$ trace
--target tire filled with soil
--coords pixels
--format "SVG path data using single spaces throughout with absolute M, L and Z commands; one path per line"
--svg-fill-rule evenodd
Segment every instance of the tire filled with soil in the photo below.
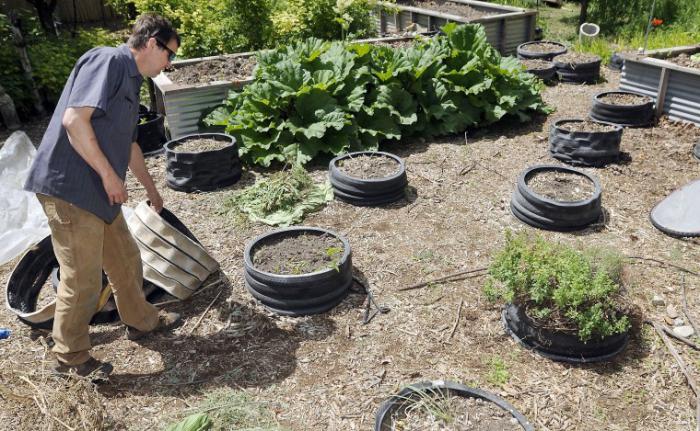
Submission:
M 244 273 L 246 289 L 265 306 L 277 314 L 295 316 L 323 313 L 338 305 L 348 294 L 353 281 L 350 245 L 346 239 L 331 231 L 325 229 L 312 227 L 294 227 L 276 230 L 257 237 L 247 245 L 244 254 Z
M 620 144 L 622 136 L 623 127 L 614 124 L 578 119 L 561 119 L 552 124 L 549 137 L 550 153 L 553 157 L 564 162 L 574 165 L 599 167 L 618 160 L 620 152 Z
M 598 220 L 602 214 L 601 196 L 602 190 L 599 182 L 596 178 L 578 170 L 562 166 L 546 165 L 541 165 L 528 168 L 519 176 L 516 187 L 511 200 L 511 210 L 514 216 L 527 224 L 541 229 L 559 231 L 569 231 L 582 229 Z
M 534 431 L 533 427 L 526 418 L 509 403 L 491 392 L 452 382 L 435 381 L 433 382 L 422 382 L 410 385 L 382 403 L 375 417 L 375 431 L 414 431 L 432 429 L 522 431 Z M 433 411 L 448 411 L 453 413 L 449 424 L 433 415 Z
M 556 56 L 564 54 L 568 51 L 565 45 L 557 42 L 549 41 L 535 41 L 531 42 L 527 42 L 522 44 L 517 47 L 517 55 L 519 59 L 538 59 L 550 61 Z
M 557 75 L 561 82 L 594 84 L 599 80 L 600 76 L 601 57 L 590 54 L 572 52 L 554 57 L 553 62 L 555 66 Z
M 147 111 L 145 112 L 139 112 L 139 118 L 137 142 L 144 156 L 152 156 L 162 153 L 164 150 L 163 146 L 167 140 L 165 135 L 164 116 L 156 112 Z
M 654 122 L 655 112 L 654 100 L 650 97 L 645 95 L 627 91 L 607 91 L 596 94 L 593 98 L 593 102 L 590 110 L 589 115 L 593 120 L 607 122 L 627 127 L 642 127 L 651 125 Z
M 363 206 L 375 206 L 389 203 L 405 198 L 405 188 L 408 184 L 404 161 L 397 156 L 389 153 L 376 151 L 367 151 L 365 152 L 355 152 L 334 158 L 329 165 L 329 172 L 330 182 L 333 187 L 334 194 L 338 199 L 354 205 Z
M 203 133 L 187 135 L 165 143 L 166 161 L 166 184 L 172 189 L 185 192 L 204 191 L 210 191 L 229 186 L 240 180 L 242 169 L 238 154 L 238 147 L 234 137 L 220 133 Z
M 554 65 L 551 61 L 540 59 L 526 59 L 521 61 L 525 68 L 526 68 L 526 72 L 530 73 L 536 76 L 546 82 L 552 81 L 556 75 L 556 69 Z
M 599 338 L 592 338 L 585 342 L 581 341 L 575 329 L 550 328 L 535 319 L 528 316 L 524 306 L 512 304 L 507 304 L 502 313 L 502 321 L 507 332 L 517 341 L 527 348 L 531 349 L 544 356 L 554 360 L 577 363 L 599 362 L 609 360 L 624 350 L 629 338 L 628 332 L 621 333 Z

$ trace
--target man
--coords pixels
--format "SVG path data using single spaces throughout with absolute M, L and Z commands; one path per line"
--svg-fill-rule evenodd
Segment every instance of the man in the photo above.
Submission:
M 24 188 L 36 193 L 49 220 L 54 251 L 59 262 L 61 277 L 57 293 L 53 329 L 54 351 L 57 361 L 54 368 L 57 373 L 74 373 L 85 376 L 94 372 L 97 378 L 105 378 L 112 370 L 111 364 L 90 357 L 89 323 L 96 309 L 102 285 L 100 272 L 104 269 L 108 276 L 121 319 L 127 326 L 127 338 L 137 339 L 152 331 L 173 327 L 180 319 L 179 314 L 160 312 L 146 300 L 142 288 L 142 265 L 139 250 L 128 229 L 120 207 L 128 198 L 125 182 L 127 166 L 144 187 L 155 211 L 162 210 L 163 201 L 146 167 L 142 153 L 136 142 L 140 89 L 143 75 L 155 78 L 173 60 L 180 43 L 179 37 L 167 19 L 154 14 L 145 14 L 138 18 L 127 44 L 115 48 L 100 47 L 90 50 L 79 59 L 69 77 L 42 141 Z

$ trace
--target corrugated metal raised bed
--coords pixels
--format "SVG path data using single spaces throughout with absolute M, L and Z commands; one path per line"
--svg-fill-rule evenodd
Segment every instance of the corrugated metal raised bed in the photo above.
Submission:
M 202 115 L 208 110 L 221 104 L 226 98 L 230 90 L 239 89 L 253 81 L 253 76 L 237 80 L 222 80 L 189 84 L 173 82 L 166 71 L 152 79 L 154 84 L 151 93 L 154 104 L 153 109 L 166 116 L 169 131 L 172 139 L 188 134 L 199 132 L 199 122 Z M 243 59 L 255 56 L 254 51 L 234 54 L 190 59 L 174 62 L 172 66 L 176 70 L 189 66 L 208 61 L 239 59 Z M 352 43 L 374 43 L 383 42 L 388 43 L 405 41 L 414 39 L 415 36 L 366 39 L 356 41 Z
M 374 12 L 378 30 L 381 34 L 390 33 L 396 33 L 414 29 L 418 31 L 434 31 L 449 22 L 464 23 L 479 23 L 484 26 L 489 43 L 496 48 L 503 54 L 514 54 L 518 45 L 534 39 L 537 15 L 537 11 L 470 0 L 445 0 L 443 4 L 466 7 L 463 16 L 441 12 L 410 5 L 421 3 L 408 0 L 398 0 L 397 4 L 387 3 L 381 3 Z
M 635 54 L 624 55 L 624 64 L 620 81 L 620 89 L 641 93 L 654 98 L 656 103 L 656 113 L 657 117 L 664 113 L 668 115 L 670 119 L 689 121 L 700 125 L 700 68 L 686 67 L 664 60 L 682 54 L 692 55 L 700 52 L 700 43 L 699 45 L 648 51 L 645 57 Z

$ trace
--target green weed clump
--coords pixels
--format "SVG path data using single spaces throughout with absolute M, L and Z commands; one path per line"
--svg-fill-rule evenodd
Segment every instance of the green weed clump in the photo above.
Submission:
M 623 313 L 621 277 L 622 259 L 617 253 L 595 249 L 580 251 L 568 246 L 546 241 L 540 237 L 532 238 L 525 235 L 514 236 L 507 232 L 505 246 L 495 257 L 489 269 L 489 278 L 483 291 L 491 301 L 501 300 L 523 306 L 531 317 L 550 327 L 561 327 L 562 322 L 570 323 L 570 329 L 576 330 L 580 339 L 585 342 L 595 337 L 600 338 L 627 331 L 630 326 L 630 319 Z

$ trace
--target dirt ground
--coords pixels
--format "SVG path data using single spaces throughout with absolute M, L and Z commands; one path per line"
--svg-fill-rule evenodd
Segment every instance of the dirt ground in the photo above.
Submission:
M 439 379 L 459 382 L 498 393 L 523 413 L 538 430 L 695 430 L 695 397 L 671 355 L 649 326 L 636 321 L 628 348 L 611 363 L 585 365 L 557 363 L 527 351 L 506 335 L 500 321 L 500 306 L 489 304 L 482 295 L 483 276 L 406 291 L 398 289 L 464 269 L 485 267 L 504 241 L 505 230 L 536 232 L 510 215 L 509 202 L 518 174 L 532 164 L 560 164 L 549 156 L 547 140 L 549 126 L 555 119 L 586 116 L 594 93 L 618 87 L 618 74 L 604 70 L 607 82 L 593 86 L 561 85 L 545 88 L 544 99 L 558 111 L 525 124 L 504 124 L 438 140 L 404 142 L 382 148 L 405 158 L 411 192 L 407 200 L 379 208 L 356 207 L 336 201 L 306 219 L 305 224 L 332 229 L 350 239 L 356 275 L 367 279 L 378 302 L 392 309 L 363 326 L 364 297 L 354 294 L 329 313 L 303 318 L 278 318 L 260 307 L 245 290 L 242 276 L 244 247 L 253 237 L 272 229 L 263 225 L 235 225 L 215 214 L 226 191 L 187 195 L 166 188 L 163 156 L 147 160 L 170 210 L 180 218 L 221 263 L 223 282 L 184 302 L 164 306 L 184 314 L 185 324 L 173 332 L 153 336 L 137 343 L 125 340 L 123 327 L 117 323 L 92 327 L 95 356 L 114 363 L 112 383 L 95 388 L 79 383 L 67 385 L 45 376 L 50 357 L 43 342 L 4 308 L 0 309 L 0 327 L 12 328 L 12 338 L 0 342 L 0 421 L 4 429 L 159 429 L 188 413 L 213 389 L 226 388 L 245 391 L 271 411 L 285 430 L 369 430 L 380 402 L 413 382 Z M 623 162 L 600 169 L 583 169 L 601 179 L 605 221 L 577 233 L 538 232 L 546 238 L 568 243 L 610 247 L 627 256 L 655 258 L 700 272 L 700 240 L 667 237 L 652 226 L 647 216 L 654 205 L 672 191 L 699 176 L 700 163 L 690 155 L 693 144 L 700 138 L 700 129 L 663 121 L 655 128 L 625 129 L 621 149 L 628 155 Z M 682 285 L 687 286 L 690 315 L 700 320 L 700 278 L 647 261 L 631 260 L 626 272 L 627 290 L 643 318 L 662 322 L 666 307 L 651 305 L 654 294 L 682 311 Z M 700 380 L 700 354 L 674 342 L 695 378 Z M 145 199 L 145 192 L 129 177 L 130 205 Z M 248 186 L 258 173 L 247 172 L 229 191 Z M 0 267 L 0 281 L 4 285 L 16 260 Z M 321 164 L 312 171 L 318 180 L 328 174 Z

